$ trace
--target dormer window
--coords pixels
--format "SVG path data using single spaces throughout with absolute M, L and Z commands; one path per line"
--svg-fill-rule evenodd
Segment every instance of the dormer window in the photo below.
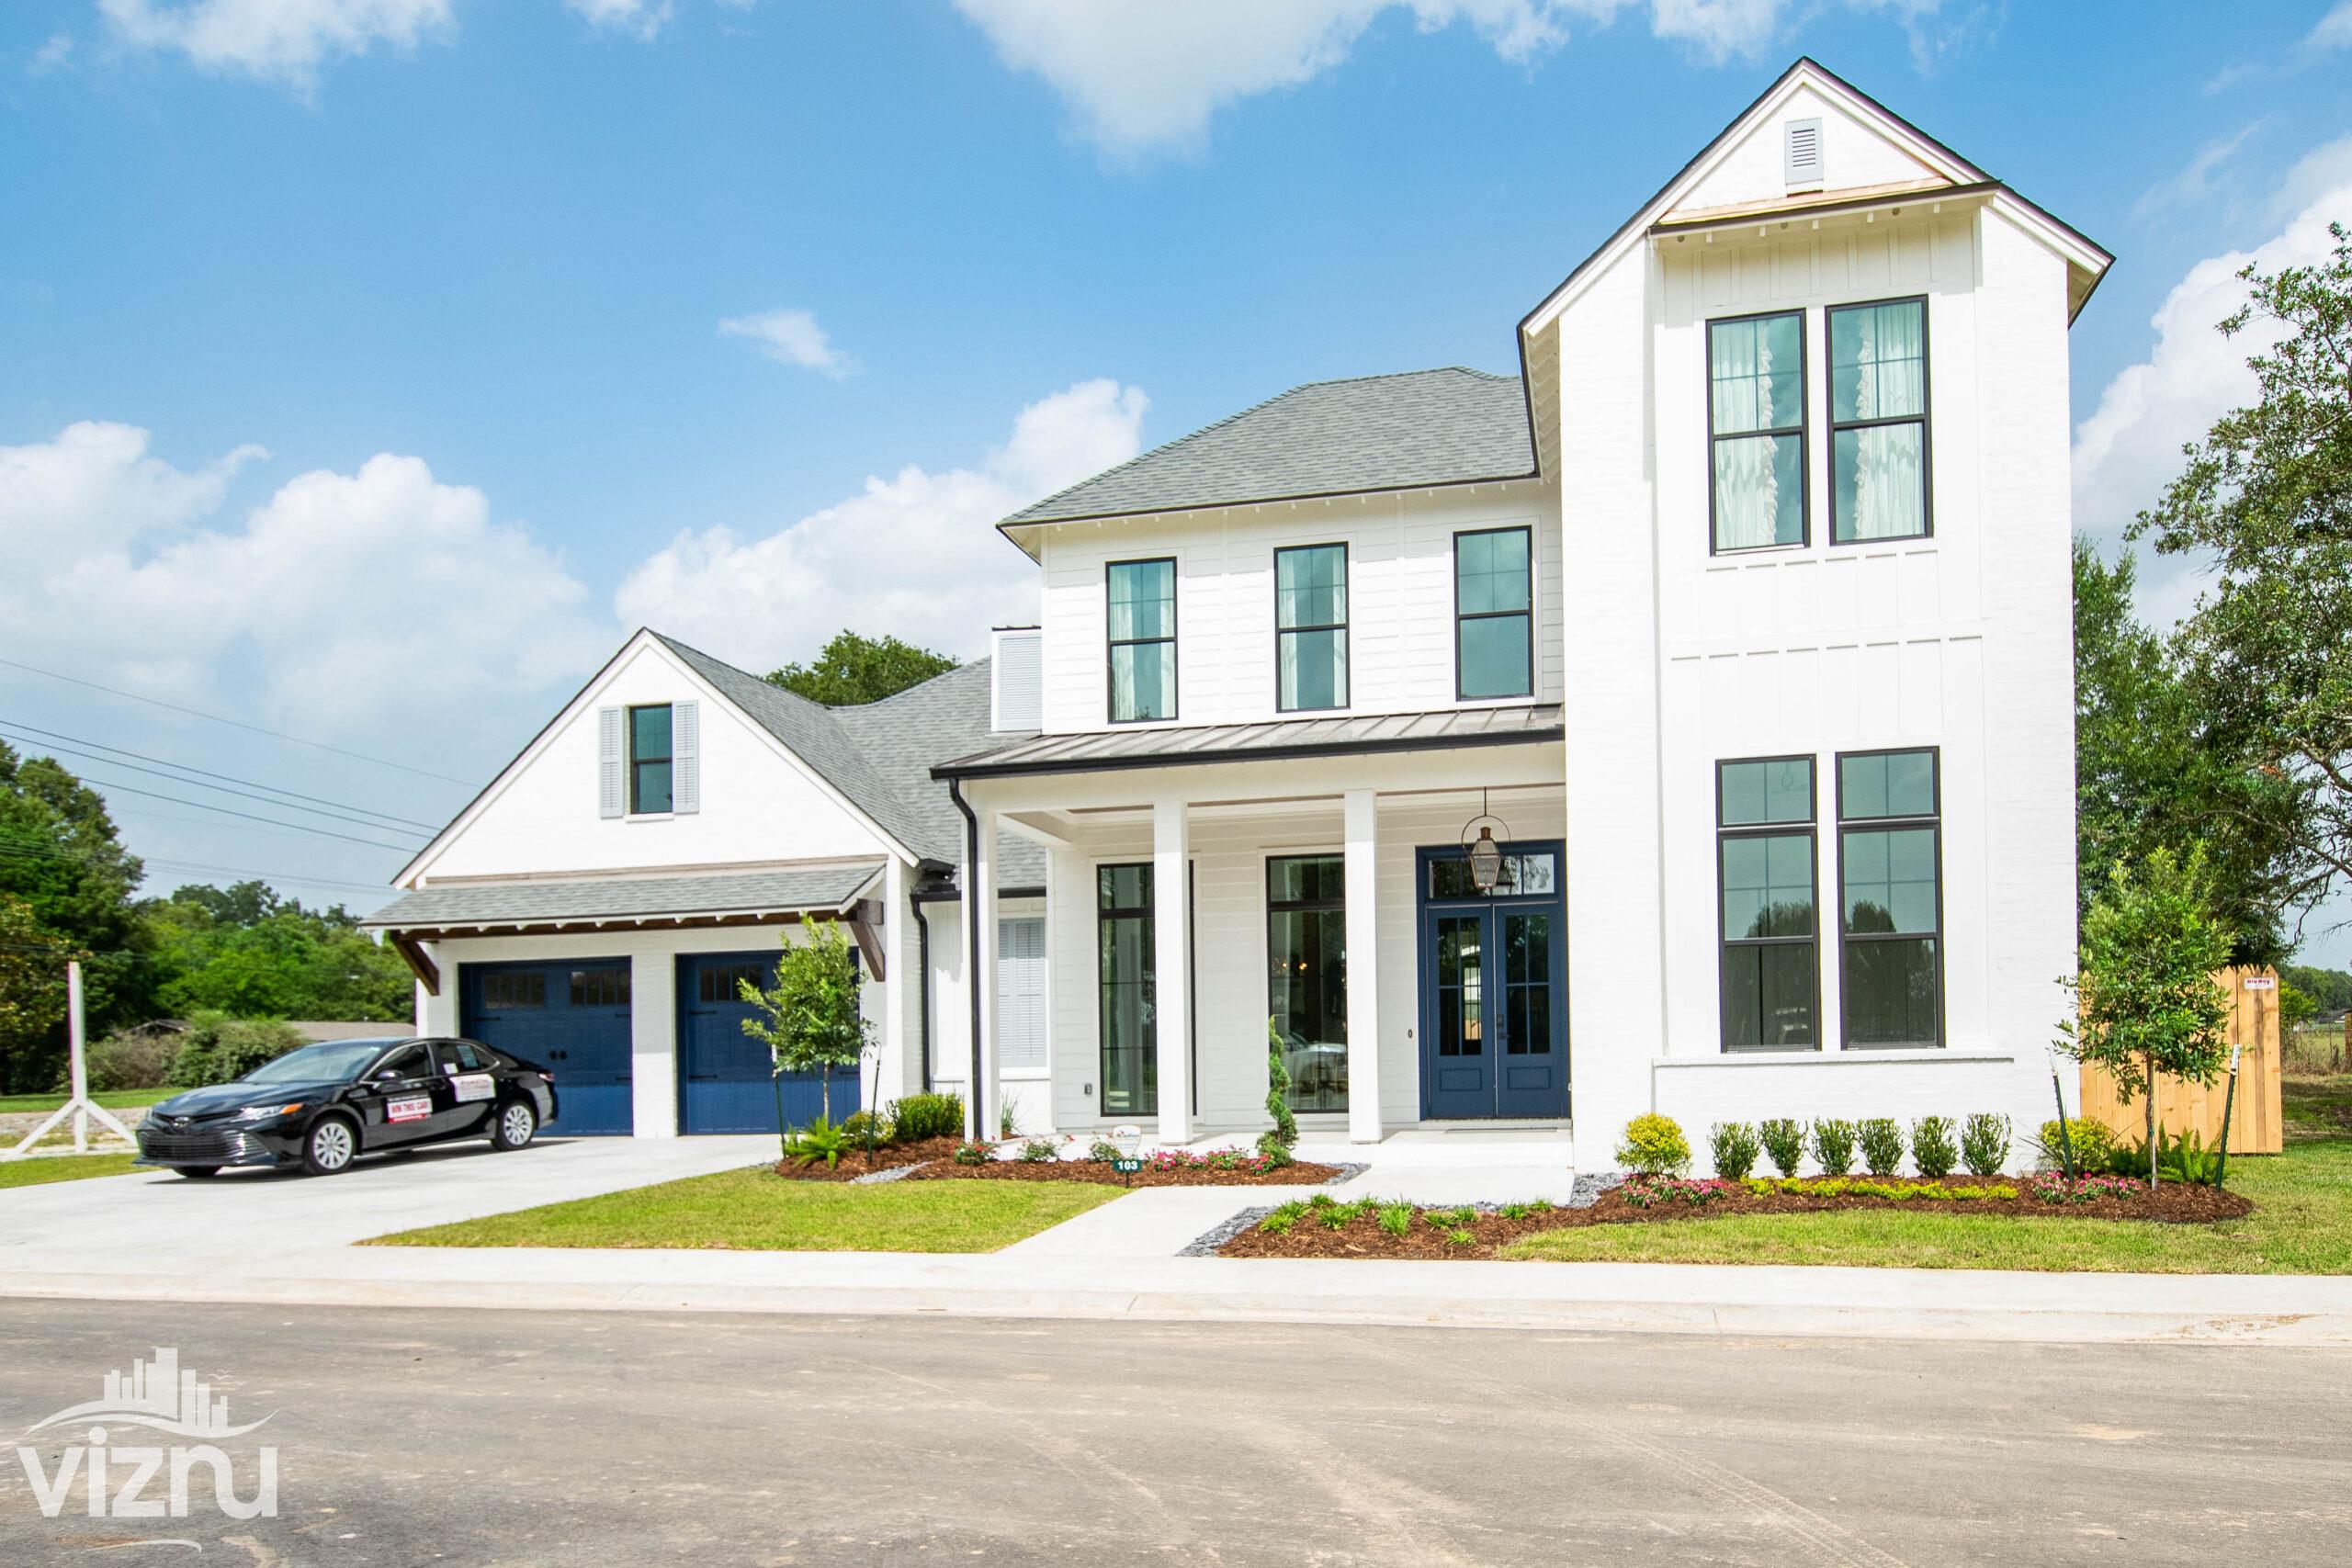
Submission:
M 628 711 L 630 814 L 637 815 L 671 813 L 673 807 L 673 708 L 668 705 L 633 706 Z

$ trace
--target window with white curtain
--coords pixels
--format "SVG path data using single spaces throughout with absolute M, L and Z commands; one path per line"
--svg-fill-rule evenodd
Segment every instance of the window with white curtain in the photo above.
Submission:
M 1808 540 L 1806 497 L 1804 350 L 1802 311 L 1713 321 L 1708 324 L 1713 547 L 1716 552 L 1804 544 Z
M 1833 544 L 1924 536 L 1931 531 L 1928 502 L 1928 398 L 1926 300 L 1912 299 L 1834 308 L 1827 312 L 1832 437 Z

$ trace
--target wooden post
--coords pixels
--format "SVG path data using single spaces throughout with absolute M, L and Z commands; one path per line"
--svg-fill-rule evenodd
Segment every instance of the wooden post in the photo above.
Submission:
M 88 1120 L 84 998 L 81 966 L 78 960 L 68 960 L 67 968 L 70 1075 L 74 1150 L 78 1154 L 88 1152 Z

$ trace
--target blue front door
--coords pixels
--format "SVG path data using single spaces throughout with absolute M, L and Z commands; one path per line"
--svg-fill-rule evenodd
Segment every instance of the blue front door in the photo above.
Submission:
M 552 1129 L 565 1134 L 627 1134 L 633 1131 L 631 969 L 628 959 L 466 965 L 462 971 L 463 1033 L 543 1067 L 553 1076 L 559 1110 Z
M 777 1082 L 767 1046 L 743 1032 L 741 1025 L 758 1010 L 741 999 L 740 984 L 745 980 L 763 989 L 774 985 L 776 965 L 775 953 L 695 954 L 679 959 L 680 1123 L 683 1134 L 777 1133 L 779 1099 L 786 1125 L 803 1126 L 819 1115 L 829 1092 L 832 1117 L 838 1122 L 858 1108 L 861 1075 L 854 1068 L 840 1069 L 824 1079 L 814 1074 L 786 1074 Z
M 1476 893 L 1459 851 L 1423 850 L 1419 856 L 1420 911 L 1419 959 L 1423 1115 L 1431 1118 L 1565 1118 L 1568 1110 L 1568 1064 L 1566 1011 L 1565 912 L 1558 888 L 1558 845 L 1510 845 L 1510 883 L 1489 896 Z

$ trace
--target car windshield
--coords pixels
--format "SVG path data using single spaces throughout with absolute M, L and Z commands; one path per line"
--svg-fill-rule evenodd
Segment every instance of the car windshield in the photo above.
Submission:
M 385 1048 L 386 1041 L 378 1039 L 325 1043 L 307 1045 L 277 1057 L 249 1072 L 241 1081 L 262 1084 L 340 1082 L 353 1078 Z

